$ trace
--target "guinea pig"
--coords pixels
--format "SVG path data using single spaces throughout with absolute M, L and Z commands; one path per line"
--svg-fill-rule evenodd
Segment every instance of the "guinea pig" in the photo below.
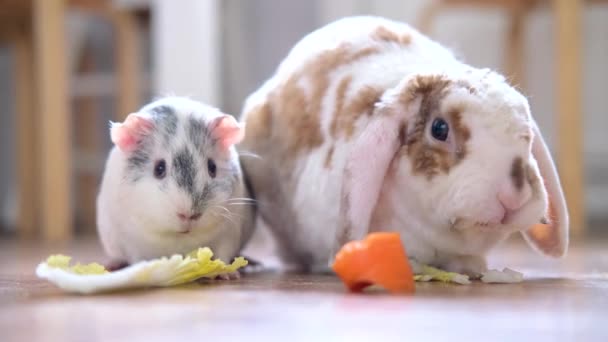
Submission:
M 309 270 L 326 269 L 339 248 L 347 241 L 362 238 L 371 231 L 398 231 L 411 260 L 475 276 L 487 269 L 486 256 L 491 249 L 514 232 L 521 232 L 534 248 L 547 255 L 558 257 L 566 253 L 568 242 L 568 218 L 565 201 L 553 161 L 530 111 L 527 99 L 495 71 L 475 68 L 455 58 L 450 51 L 405 24 L 376 17 L 350 17 L 332 23 L 309 34 L 297 43 L 278 67 L 275 74 L 246 99 L 241 118 L 247 124 L 248 132 L 240 147 L 261 157 L 242 161 L 255 193 L 260 215 L 275 237 L 285 263 Z
M 111 139 L 114 145 L 108 157 L 97 201 L 97 220 L 98 232 L 103 246 L 113 265 L 127 264 L 158 257 L 187 253 L 199 247 L 209 246 L 216 257 L 228 262 L 236 255 L 251 236 L 254 222 L 255 209 L 245 182 L 235 145 L 243 138 L 244 128 L 234 118 L 206 105 L 186 98 L 174 97 L 165 97 L 148 104 L 135 113 L 129 114 L 124 123 L 111 123 Z

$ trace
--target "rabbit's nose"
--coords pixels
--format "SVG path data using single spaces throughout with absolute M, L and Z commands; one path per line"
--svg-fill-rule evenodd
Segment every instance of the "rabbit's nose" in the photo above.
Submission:
M 514 186 L 512 182 L 506 181 L 501 185 L 497 194 L 497 198 L 498 200 L 505 210 L 505 214 L 502 221 L 504 221 L 503 224 L 508 220 L 509 216 L 524 206 L 529 200 L 531 196 L 531 190 L 527 187 L 518 188 Z
M 508 192 L 500 191 L 498 194 L 498 199 L 501 204 L 505 209 L 507 211 L 515 211 L 519 209 L 523 206 L 525 202 L 523 197 L 518 194 Z
M 513 216 L 516 211 L 510 210 L 508 209 L 501 203 L 503 210 L 502 218 L 500 219 L 500 223 L 504 225 L 509 223 L 510 220 Z

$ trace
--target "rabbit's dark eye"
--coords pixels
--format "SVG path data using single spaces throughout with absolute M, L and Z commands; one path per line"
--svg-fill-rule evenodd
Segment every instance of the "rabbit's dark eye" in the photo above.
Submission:
M 164 159 L 162 159 L 157 161 L 156 162 L 154 168 L 154 176 L 158 179 L 163 179 L 166 175 L 166 163 Z
M 434 138 L 441 141 L 446 141 L 448 137 L 449 130 L 449 126 L 447 122 L 444 120 L 440 118 L 435 118 L 431 126 L 431 133 Z
M 214 178 L 216 177 L 216 173 L 217 169 L 215 162 L 214 163 L 213 159 L 208 159 L 208 172 L 211 177 Z

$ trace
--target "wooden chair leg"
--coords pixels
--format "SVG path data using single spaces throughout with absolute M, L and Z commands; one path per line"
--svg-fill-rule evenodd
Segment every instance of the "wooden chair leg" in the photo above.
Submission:
M 504 70 L 511 84 L 517 87 L 521 90 L 525 89 L 524 54 L 525 21 L 526 9 L 522 6 L 519 6 L 509 9 L 508 14 L 509 20 L 509 25 L 507 33 L 507 38 L 505 46 L 505 65 Z
M 446 5 L 440 0 L 433 0 L 422 9 L 417 21 L 417 27 L 420 32 L 426 35 L 430 35 L 436 17 L 439 13 Z
M 34 37 L 37 91 L 38 97 L 38 118 L 41 130 L 39 143 L 40 165 L 42 172 L 40 191 L 41 207 L 41 222 L 45 239 L 51 241 L 64 241 L 70 238 L 72 233 L 72 219 L 71 210 L 72 202 L 71 185 L 71 175 L 70 113 L 68 99 L 68 77 L 66 51 L 65 16 L 65 0 L 33 0 Z
M 78 227 L 78 232 L 83 231 L 87 233 L 95 232 L 96 224 L 96 199 L 99 189 L 99 177 L 97 172 L 91 167 L 86 166 L 86 161 L 90 157 L 98 155 L 102 152 L 100 133 L 108 133 L 104 130 L 100 130 L 99 120 L 97 120 L 99 113 L 98 103 L 96 98 L 92 96 L 87 96 L 76 99 L 75 103 L 75 109 L 78 114 L 74 118 L 74 122 L 79 128 L 75 133 L 75 142 L 79 149 L 79 154 L 83 157 L 81 161 L 75 163 L 75 186 L 76 208 Z M 92 73 L 97 69 L 93 50 L 89 47 L 84 47 L 83 54 L 79 63 L 78 72 L 85 73 Z
M 556 51 L 555 50 L 556 62 L 557 90 L 556 98 L 557 102 L 557 163 L 569 209 L 571 230 L 575 236 L 582 234 L 585 228 L 584 189 L 583 126 L 583 122 L 581 94 L 581 59 L 580 55 L 581 47 L 581 0 L 554 0 Z
M 36 189 L 40 186 L 37 181 L 40 174 L 38 170 L 36 149 L 37 139 L 36 128 L 33 108 L 35 99 L 32 95 L 34 91 L 33 75 L 32 36 L 31 31 L 27 30 L 17 31 L 14 37 L 13 44 L 14 58 L 16 65 L 16 100 L 17 122 L 17 162 L 16 173 L 18 185 L 18 210 L 17 227 L 19 236 L 25 238 L 33 238 L 37 233 L 36 229 L 38 209 L 38 198 Z
M 140 82 L 141 74 L 141 61 L 142 57 L 140 45 L 139 33 L 139 27 L 136 14 L 130 11 L 122 10 L 117 10 L 112 13 L 112 20 L 114 24 L 115 31 L 116 47 L 116 67 L 118 92 L 118 98 L 117 113 L 114 119 L 121 121 L 130 113 L 138 109 L 141 103 L 141 86 Z

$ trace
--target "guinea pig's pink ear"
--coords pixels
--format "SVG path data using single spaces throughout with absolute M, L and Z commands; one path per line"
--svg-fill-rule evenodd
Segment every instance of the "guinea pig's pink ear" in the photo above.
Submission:
M 344 172 L 342 187 L 340 209 L 340 224 L 333 248 L 333 255 L 347 242 L 356 239 L 362 239 L 370 230 L 370 222 L 373 211 L 376 206 L 387 171 L 400 145 L 398 116 L 391 113 L 383 113 L 381 111 L 376 113 L 352 146 L 351 152 L 347 160 Z
M 537 224 L 522 233 L 529 244 L 536 249 L 545 254 L 554 257 L 560 257 L 566 254 L 569 238 L 569 219 L 565 200 L 554 163 L 538 127 L 533 120 L 534 137 L 532 147 L 532 153 L 537 162 L 544 185 L 548 195 L 549 203 L 545 219 L 547 223 Z
M 244 138 L 245 130 L 243 125 L 236 121 L 235 117 L 228 115 L 223 115 L 213 119 L 210 125 L 211 135 L 216 141 L 222 149 L 226 150 L 232 146 L 239 143 Z
M 128 115 L 124 122 L 120 123 L 111 123 L 111 140 L 118 148 L 124 152 L 130 152 L 136 149 L 140 141 L 153 130 L 154 125 L 151 119 L 138 113 L 133 113 Z

